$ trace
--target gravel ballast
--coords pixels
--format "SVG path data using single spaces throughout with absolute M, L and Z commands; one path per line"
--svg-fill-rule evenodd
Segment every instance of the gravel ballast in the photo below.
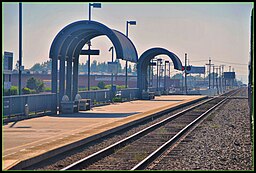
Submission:
M 185 141 L 180 143 L 173 151 L 166 151 L 163 155 L 147 168 L 154 170 L 252 170 L 252 147 L 250 133 L 250 118 L 248 104 L 248 99 L 230 99 L 228 102 L 209 115 L 207 119 L 185 138 Z

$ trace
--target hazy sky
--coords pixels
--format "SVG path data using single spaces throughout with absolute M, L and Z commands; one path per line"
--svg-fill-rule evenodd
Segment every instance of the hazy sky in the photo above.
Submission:
M 238 78 L 246 82 L 247 80 L 250 45 L 250 22 L 251 10 L 254 4 L 250 3 L 172 3 L 109 3 L 103 2 L 101 9 L 92 8 L 92 20 L 100 22 L 112 29 L 119 30 L 125 34 L 126 20 L 137 20 L 137 26 L 129 26 L 129 37 L 135 45 L 139 56 L 148 49 L 154 47 L 162 47 L 174 52 L 184 63 L 184 54 L 187 53 L 191 65 L 199 66 L 206 65 L 210 56 L 214 65 L 226 64 L 225 69 L 226 71 L 230 65 L 234 68 Z M 36 63 L 41 63 L 49 59 L 49 51 L 52 41 L 59 31 L 67 25 L 76 21 L 83 20 L 88 20 L 88 2 L 82 3 L 59 3 L 23 3 L 23 64 L 26 68 L 30 68 Z M 3 13 L 4 44 L 3 51 L 9 51 L 14 52 L 14 66 L 18 58 L 18 3 L 2 3 Z M 91 60 L 104 61 L 111 61 L 111 53 L 107 51 L 112 45 L 107 37 L 102 36 L 92 39 L 92 49 L 100 49 L 101 53 L 100 56 L 93 56 Z M 80 63 L 87 61 L 87 56 L 81 56 Z M 168 58 L 164 56 L 158 56 L 166 59 Z

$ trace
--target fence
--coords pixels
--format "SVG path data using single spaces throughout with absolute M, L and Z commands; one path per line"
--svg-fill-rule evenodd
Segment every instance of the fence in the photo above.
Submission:
M 52 113 L 56 111 L 56 108 L 58 103 L 59 102 L 55 103 L 55 98 L 56 96 L 58 100 L 58 93 L 57 96 L 53 93 L 48 93 L 50 94 L 31 94 L 27 95 L 9 96 L 5 96 L 3 97 L 4 105 L 4 110 L 3 112 L 5 117 L 7 117 L 11 115 L 25 115 L 25 106 L 27 103 L 29 110 L 30 115 L 32 113 L 36 114 L 40 112 L 50 112 Z M 111 101 L 110 98 L 110 91 L 111 90 L 107 89 L 105 90 L 101 90 L 89 91 L 79 92 L 80 96 L 83 98 L 91 99 L 93 104 L 102 103 L 108 103 Z M 133 100 L 138 99 L 138 88 L 129 88 L 127 89 L 123 89 L 118 91 L 121 92 L 121 98 L 124 100 Z
M 121 98 L 124 99 L 129 100 L 133 100 L 138 99 L 139 93 L 138 94 L 139 90 L 138 88 L 127 88 L 129 89 L 124 89 L 120 90 L 121 92 Z
M 4 105 L 3 115 L 5 116 L 12 115 L 25 115 L 25 106 L 27 103 L 28 107 L 29 113 L 33 113 L 34 112 L 36 114 L 40 112 L 54 112 L 56 109 L 56 103 L 53 101 L 56 99 L 54 99 L 56 95 L 51 93 L 52 94 L 33 94 L 27 95 L 9 96 L 5 96 L 3 97 Z
M 110 90 L 108 89 L 104 89 L 106 90 L 99 90 L 91 91 L 87 91 L 79 92 L 80 96 L 84 99 L 84 98 L 88 99 L 92 99 L 90 100 L 94 103 L 95 102 L 110 102 Z

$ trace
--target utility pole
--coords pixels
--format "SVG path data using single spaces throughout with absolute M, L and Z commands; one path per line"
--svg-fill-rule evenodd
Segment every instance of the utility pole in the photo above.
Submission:
M 185 53 L 185 93 L 187 96 L 187 53 Z
M 214 72 L 215 74 L 214 69 L 215 71 L 215 66 L 213 66 L 213 90 L 215 87 L 215 82 L 214 84 L 215 77 Z
M 217 94 L 219 94 L 218 80 L 218 67 L 216 67 L 216 78 L 215 76 L 216 82 Z
M 220 93 L 222 93 L 221 80 L 221 64 L 219 67 L 219 77 L 218 75 L 219 79 L 219 87 Z
M 208 73 L 209 81 L 209 90 L 211 86 L 210 84 L 211 76 L 210 78 L 211 74 L 210 76 L 211 72 L 211 65 L 215 65 L 213 64 L 211 64 L 211 59 L 209 57 L 209 63 L 205 65 L 208 65 L 210 67 L 208 69 L 209 73 L 208 71 L 209 75 Z
M 22 4 L 20 1 L 19 6 L 19 84 L 18 82 L 19 95 L 21 95 L 21 78 L 22 70 L 21 72 L 22 68 L 21 70 L 22 64 Z
M 221 69 L 222 73 L 222 79 L 221 77 L 222 88 L 223 92 L 225 90 L 224 85 L 224 66 L 226 65 L 221 65 L 222 71 Z

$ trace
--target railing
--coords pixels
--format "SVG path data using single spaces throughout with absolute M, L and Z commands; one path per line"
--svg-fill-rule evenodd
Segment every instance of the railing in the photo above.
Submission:
M 108 89 L 104 89 L 106 90 L 99 90 L 91 91 L 87 91 L 79 92 L 80 96 L 84 99 L 86 98 L 87 99 L 92 99 L 90 100 L 94 103 L 95 102 L 110 102 L 110 90 Z
M 56 110 L 55 95 L 55 94 L 50 93 L 52 94 L 31 94 L 27 95 L 9 96 L 5 96 L 3 97 L 4 105 L 4 109 L 3 114 L 4 116 L 13 115 L 25 115 L 25 106 L 27 103 L 28 107 L 28 114 L 32 113 L 36 114 L 40 112 L 53 112 Z
M 139 90 L 138 88 L 127 88 L 129 89 L 124 89 L 120 90 L 121 92 L 121 98 L 124 99 L 129 100 L 133 100 L 138 99 L 139 92 L 138 94 Z
M 10 116 L 22 115 L 23 116 L 27 114 L 37 114 L 43 112 L 48 112 L 52 113 L 56 112 L 56 110 L 58 102 L 56 102 L 55 98 L 56 96 L 58 101 L 58 93 L 57 96 L 53 93 L 48 93 L 50 94 L 31 94 L 27 95 L 9 96 L 5 96 L 3 97 L 4 105 L 3 103 L 4 109 L 3 114 L 6 119 Z M 91 99 L 92 103 L 95 104 L 107 103 L 111 102 L 110 97 L 110 92 L 109 88 L 104 90 L 100 90 L 90 91 L 79 92 L 80 96 L 84 99 Z M 129 88 L 127 89 L 123 89 L 118 91 L 121 92 L 121 96 L 122 100 L 133 100 L 138 99 L 138 93 L 139 89 L 137 88 Z M 28 112 L 25 111 L 27 111 L 25 107 L 26 103 L 28 106 Z

